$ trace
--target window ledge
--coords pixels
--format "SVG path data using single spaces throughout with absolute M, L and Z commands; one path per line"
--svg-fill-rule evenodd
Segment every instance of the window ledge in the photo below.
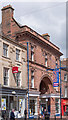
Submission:
M 9 85 L 1 85 L 4 87 L 9 87 Z
M 10 60 L 10 58 L 6 56 L 3 55 L 2 57 Z
M 37 88 L 34 88 L 30 87 L 30 89 L 37 90 Z
M 22 64 L 22 62 L 17 60 L 14 61 Z

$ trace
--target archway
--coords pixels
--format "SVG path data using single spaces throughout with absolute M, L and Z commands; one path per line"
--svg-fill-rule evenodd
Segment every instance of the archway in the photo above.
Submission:
M 41 93 L 42 94 L 50 94 L 54 92 L 54 89 L 51 81 L 48 77 L 44 77 L 41 81 L 40 83 L 39 90 Z
M 50 102 L 51 104 L 50 98 L 52 97 L 50 97 L 53 92 L 54 94 L 54 90 L 52 82 L 49 76 L 44 76 L 41 81 L 39 86 L 40 96 L 40 110 L 42 115 L 45 108 L 46 108 L 49 113 L 50 113 Z

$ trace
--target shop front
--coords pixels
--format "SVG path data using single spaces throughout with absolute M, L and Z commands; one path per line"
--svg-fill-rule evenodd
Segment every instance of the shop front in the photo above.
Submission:
M 39 108 L 39 98 L 40 92 L 36 91 L 30 91 L 29 94 L 29 114 L 30 118 L 38 118 Z
M 62 98 L 61 103 L 62 116 L 68 116 L 68 98 Z
M 0 108 L 2 115 L 2 117 L 4 117 L 4 114 L 6 118 L 10 118 L 10 113 L 13 108 L 15 110 L 14 114 L 15 112 L 15 118 L 23 118 L 24 116 L 24 111 L 27 105 L 26 104 L 26 98 L 27 90 L 14 88 L 2 87 L 1 90 L 0 94 L 1 92 L 0 103 Z

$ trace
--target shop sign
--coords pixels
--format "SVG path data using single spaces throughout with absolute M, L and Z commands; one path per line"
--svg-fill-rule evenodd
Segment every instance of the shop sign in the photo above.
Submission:
M 16 66 L 14 67 L 12 67 L 12 73 L 18 73 L 18 67 Z
M 58 87 L 59 85 L 59 70 L 54 70 L 53 73 L 53 87 Z
M 7 99 L 3 98 L 1 100 L 1 108 L 2 110 L 6 110 L 6 100 Z

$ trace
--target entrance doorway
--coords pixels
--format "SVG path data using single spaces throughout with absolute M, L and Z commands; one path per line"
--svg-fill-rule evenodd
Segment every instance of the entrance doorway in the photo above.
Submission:
M 43 114 L 45 108 L 50 115 L 50 98 L 43 98 L 45 99 L 40 99 L 40 112 L 43 116 Z

